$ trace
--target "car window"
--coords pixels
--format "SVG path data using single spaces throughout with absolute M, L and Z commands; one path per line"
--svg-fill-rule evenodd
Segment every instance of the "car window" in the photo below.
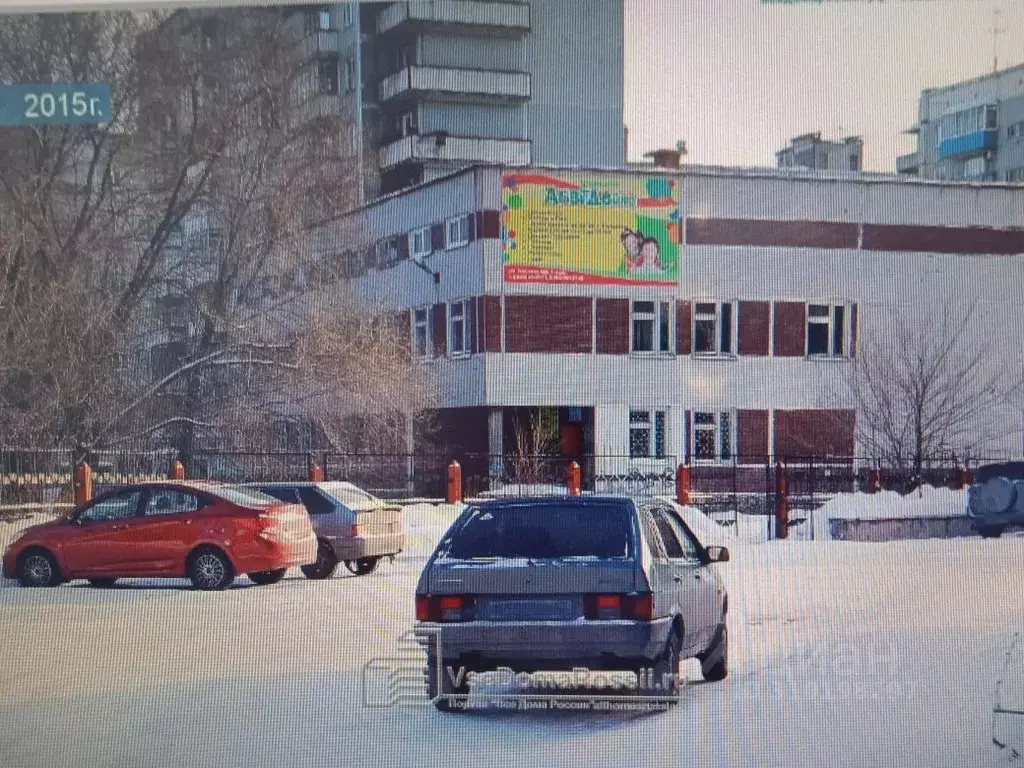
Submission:
M 652 515 L 665 548 L 666 553 L 669 559 L 681 559 L 684 555 L 684 550 L 670 524 L 661 510 L 652 510 Z
M 132 491 L 111 496 L 101 500 L 84 510 L 79 519 L 86 522 L 125 520 L 136 516 L 141 498 L 141 491 Z
M 297 489 L 290 487 L 274 487 L 261 487 L 257 490 L 262 493 L 280 501 L 288 503 L 301 503 Z
M 657 560 L 666 560 L 668 556 L 658 528 L 651 512 L 645 509 L 640 512 L 640 519 L 644 527 L 646 537 L 650 545 L 653 557 Z
M 304 505 L 310 515 L 319 515 L 331 513 L 334 509 L 334 504 L 325 498 L 316 488 L 310 487 L 298 488 L 298 494 L 302 504 Z
M 678 557 L 689 560 L 702 561 L 703 557 L 702 549 L 686 525 L 672 510 L 661 508 L 659 516 L 670 526 L 681 549 L 681 553 Z
M 451 533 L 442 549 L 442 556 L 458 559 L 505 558 L 551 559 L 572 558 L 612 559 L 630 557 L 631 522 L 628 508 L 622 505 L 598 504 L 584 506 L 554 503 L 500 506 L 471 509 L 463 521 Z
M 173 489 L 152 489 L 146 504 L 145 516 L 158 516 L 194 512 L 200 509 L 203 505 L 202 501 L 195 495 L 187 492 Z
M 379 499 L 349 483 L 329 483 L 321 487 L 325 492 L 342 504 L 352 509 L 367 509 L 381 504 Z
M 278 500 L 257 490 L 235 486 L 217 486 L 209 489 L 209 493 L 219 498 L 240 506 L 249 507 L 265 507 L 277 504 Z

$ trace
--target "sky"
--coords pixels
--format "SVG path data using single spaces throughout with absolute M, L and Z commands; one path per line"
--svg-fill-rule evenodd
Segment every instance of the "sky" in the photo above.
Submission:
M 686 140 L 689 163 L 732 165 L 775 165 L 775 154 L 795 135 L 820 131 L 825 138 L 860 134 L 865 140 L 864 170 L 893 172 L 896 156 L 916 150 L 914 137 L 902 133 L 916 121 L 920 91 L 988 73 L 993 69 L 993 21 L 1002 30 L 996 37 L 999 69 L 1024 63 L 1024 0 L 828 0 L 774 5 L 761 0 L 625 0 L 625 120 L 629 129 L 629 159 L 636 160 L 654 147 L 673 148 L 678 140 Z

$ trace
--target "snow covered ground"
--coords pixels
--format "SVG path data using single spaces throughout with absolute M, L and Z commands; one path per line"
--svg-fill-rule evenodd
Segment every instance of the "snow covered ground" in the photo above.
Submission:
M 367 577 L 338 576 L 326 582 L 305 581 L 297 572 L 278 585 L 255 588 L 243 577 L 226 593 L 193 593 L 184 582 L 130 581 L 107 591 L 76 583 L 50 590 L 23 590 L 8 582 L 0 590 L 0 642 L 6 665 L 0 680 L 0 754 L 8 765 L 243 766 L 317 765 L 770 766 L 982 766 L 1011 764 L 1013 747 L 1024 753 L 1022 718 L 994 711 L 1024 701 L 1024 654 L 1015 638 L 1024 622 L 1024 536 L 875 543 L 789 541 L 746 545 L 689 509 L 684 512 L 704 534 L 720 534 L 731 549 L 732 561 L 718 566 L 730 593 L 730 675 L 723 683 L 703 683 L 695 662 L 686 663 L 688 680 L 678 706 L 664 714 L 486 711 L 444 716 L 428 706 L 364 707 L 363 665 L 404 653 L 399 640 L 411 625 L 414 584 L 430 547 L 459 511 L 457 507 L 418 505 L 407 509 L 410 550 Z M 21 524 L 0 524 L 1 544 Z

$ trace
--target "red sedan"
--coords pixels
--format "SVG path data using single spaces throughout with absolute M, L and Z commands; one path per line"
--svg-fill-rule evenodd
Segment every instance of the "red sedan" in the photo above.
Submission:
M 94 586 L 110 586 L 119 577 L 189 577 L 196 589 L 215 590 L 227 588 L 241 572 L 258 585 L 280 582 L 289 567 L 313 564 L 317 556 L 317 541 L 307 512 L 301 505 L 284 503 L 247 488 L 198 482 L 161 482 L 136 485 L 100 496 L 61 519 L 33 526 L 22 531 L 4 553 L 2 567 L 5 578 L 17 578 L 25 587 L 53 586 L 76 578 L 88 579 Z

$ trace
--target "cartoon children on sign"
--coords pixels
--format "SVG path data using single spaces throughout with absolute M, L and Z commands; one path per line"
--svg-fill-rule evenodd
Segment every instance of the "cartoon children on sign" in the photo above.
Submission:
M 631 274 L 642 273 L 659 273 L 663 270 L 660 251 L 661 247 L 659 242 L 654 238 L 645 236 L 642 232 L 624 227 L 620 236 L 625 253 L 625 264 L 627 273 Z

